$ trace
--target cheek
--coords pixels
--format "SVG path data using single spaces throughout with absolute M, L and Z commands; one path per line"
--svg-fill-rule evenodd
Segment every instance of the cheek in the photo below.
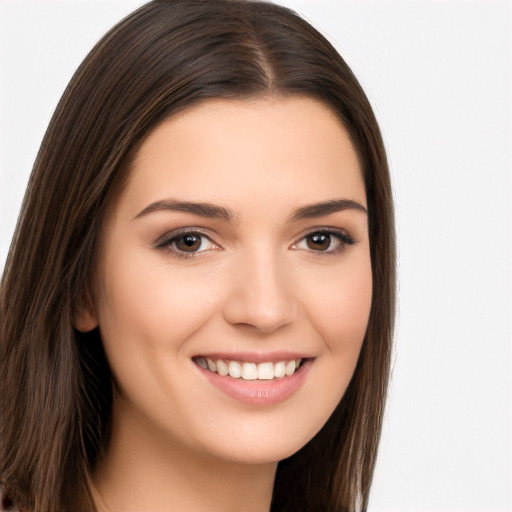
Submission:
M 117 339 L 130 340 L 142 340 L 148 344 L 160 344 L 179 343 L 179 339 L 191 334 L 209 313 L 213 306 L 204 287 L 198 288 L 201 279 L 190 279 L 188 274 L 177 272 L 173 266 L 166 264 L 164 259 L 155 254 L 155 264 L 148 264 L 146 255 L 139 256 L 135 253 L 129 257 L 121 258 L 105 268 L 104 273 L 107 277 L 99 310 L 100 323 L 104 332 L 107 328 Z M 199 308 L 197 299 L 200 292 L 203 299 Z M 112 339 L 113 336 L 105 336 Z
M 321 335 L 331 354 L 335 355 L 339 354 L 356 360 L 366 331 L 372 300 L 372 280 L 371 265 L 368 257 L 359 261 L 357 265 L 351 265 L 349 269 L 342 267 L 325 279 L 322 286 L 316 286 L 310 296 L 310 321 Z
M 305 394 L 311 428 L 307 433 L 310 439 L 322 428 L 344 395 L 355 370 L 366 331 L 372 300 L 372 277 L 369 257 L 360 259 L 356 264 L 347 265 L 331 271 L 329 275 L 317 280 L 316 286 L 308 288 L 309 292 L 302 308 L 307 314 L 309 323 L 322 340 L 323 348 L 312 370 L 311 385 L 306 387 Z

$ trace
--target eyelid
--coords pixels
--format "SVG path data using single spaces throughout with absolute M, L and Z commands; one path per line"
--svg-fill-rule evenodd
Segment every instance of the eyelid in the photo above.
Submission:
M 158 238 L 153 244 L 156 249 L 166 249 L 175 256 L 181 258 L 190 258 L 212 249 L 211 248 L 192 252 L 189 253 L 171 248 L 171 242 L 182 235 L 191 234 L 197 234 L 207 239 L 215 246 L 213 249 L 218 249 L 222 248 L 219 243 L 216 242 L 211 234 L 211 232 L 200 227 L 192 226 L 185 227 L 172 230 L 167 232 Z
M 344 250 L 348 246 L 354 245 L 358 242 L 343 228 L 322 226 L 318 226 L 310 229 L 301 234 L 299 238 L 291 246 L 292 249 L 303 250 L 322 256 L 335 255 Z M 312 249 L 302 249 L 296 246 L 308 237 L 315 234 L 325 234 L 336 237 L 340 241 L 340 245 L 335 249 L 323 251 L 316 251 Z
M 204 236 L 210 239 L 212 239 L 211 233 L 203 228 L 196 226 L 190 225 L 192 226 L 188 226 L 167 231 L 157 239 L 154 243 L 155 246 L 157 246 L 181 235 L 188 234 L 196 233 Z

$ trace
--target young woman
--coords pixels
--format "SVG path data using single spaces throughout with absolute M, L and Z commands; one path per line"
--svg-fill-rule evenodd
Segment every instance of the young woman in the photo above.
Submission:
M 392 201 L 386 159 L 379 130 L 367 99 L 352 72 L 324 37 L 291 11 L 269 3 L 231 0 L 155 0 L 140 8 L 112 29 L 95 47 L 77 71 L 56 110 L 37 158 L 1 283 L 1 393 L 0 468 L 5 502 L 25 511 L 338 511 L 366 510 L 379 439 L 388 379 L 394 300 L 394 241 Z

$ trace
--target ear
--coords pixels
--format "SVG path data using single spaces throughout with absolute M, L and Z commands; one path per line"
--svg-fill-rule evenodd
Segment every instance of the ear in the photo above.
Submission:
M 89 332 L 95 329 L 99 324 L 97 319 L 97 315 L 95 311 L 91 300 L 89 294 L 87 294 L 77 307 L 74 314 L 73 324 L 74 328 L 80 332 L 85 333 Z

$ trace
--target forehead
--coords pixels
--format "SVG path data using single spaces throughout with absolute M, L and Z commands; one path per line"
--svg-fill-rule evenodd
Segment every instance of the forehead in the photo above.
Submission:
M 149 202 L 168 197 L 184 196 L 188 199 L 229 202 L 235 207 L 242 207 L 247 198 L 259 194 L 261 200 L 283 202 L 285 198 L 298 202 L 330 199 L 341 195 L 365 204 L 365 191 L 359 162 L 347 131 L 335 113 L 320 102 L 305 97 L 288 97 L 247 100 L 210 100 L 163 122 L 148 136 L 135 156 L 124 196 L 136 208 L 143 206 L 140 202 Z

